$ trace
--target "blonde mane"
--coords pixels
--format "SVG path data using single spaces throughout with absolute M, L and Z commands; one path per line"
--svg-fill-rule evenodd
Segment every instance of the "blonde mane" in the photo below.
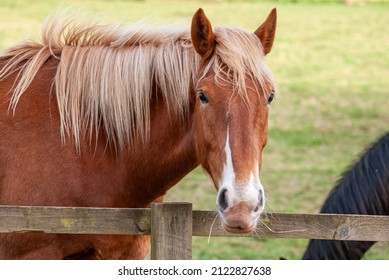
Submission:
M 104 25 L 89 17 L 83 21 L 75 20 L 86 16 L 78 13 L 67 15 L 54 15 L 43 25 L 40 42 L 27 41 L 9 49 L 0 57 L 9 61 L 0 71 L 0 79 L 5 79 L 10 73 L 18 72 L 18 78 L 11 97 L 10 109 L 15 110 L 19 100 L 45 62 L 51 57 L 58 59 L 59 63 L 53 84 L 56 94 L 60 116 L 62 141 L 68 136 L 73 136 L 77 147 L 86 136 L 90 139 L 102 128 L 105 132 L 108 142 L 121 149 L 131 144 L 134 135 L 140 136 L 146 143 L 150 132 L 150 102 L 154 84 L 161 89 L 168 111 L 185 118 L 189 105 L 189 90 L 194 87 L 198 79 L 197 75 L 200 57 L 196 54 L 191 42 L 189 29 L 183 30 L 175 28 L 154 28 L 137 25 L 125 28 L 120 24 Z M 248 75 L 260 86 L 267 95 L 265 83 L 269 82 L 275 86 L 272 75 L 265 63 L 261 44 L 256 36 L 235 28 L 219 27 L 214 30 L 217 45 L 214 54 L 205 70 L 204 76 L 212 70 L 218 83 L 227 80 L 234 85 L 238 92 L 244 94 L 246 90 L 245 80 Z

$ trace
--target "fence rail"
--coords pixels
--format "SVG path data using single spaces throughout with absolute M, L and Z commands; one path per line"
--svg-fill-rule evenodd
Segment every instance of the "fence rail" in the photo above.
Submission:
M 223 230 L 215 211 L 192 211 L 191 203 L 154 203 L 150 209 L 106 208 L 60 207 L 14 206 L 0 206 L 0 232 L 7 233 L 39 232 L 46 233 L 75 234 L 107 234 L 152 235 L 152 258 L 159 259 L 183 259 L 191 257 L 191 236 L 237 236 Z M 389 216 L 381 216 L 326 214 L 264 213 L 255 233 L 251 233 L 243 236 L 252 236 L 262 238 L 292 238 L 315 239 L 373 241 L 389 241 Z

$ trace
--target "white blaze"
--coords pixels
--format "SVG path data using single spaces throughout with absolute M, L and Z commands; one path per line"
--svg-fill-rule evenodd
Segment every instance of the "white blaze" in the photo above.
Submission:
M 259 176 L 258 162 L 256 160 L 252 170 L 252 172 L 246 183 L 242 184 L 242 181 L 237 187 L 236 177 L 232 159 L 232 153 L 229 140 L 229 127 L 227 127 L 226 143 L 224 149 L 226 157 L 226 161 L 224 165 L 221 181 L 219 186 L 219 190 L 226 189 L 228 194 L 227 196 L 228 200 L 227 202 L 229 206 L 232 206 L 239 202 L 243 201 L 251 203 L 255 206 L 259 201 L 259 191 L 263 192 L 262 193 L 262 208 L 264 205 L 264 189 L 260 181 Z M 263 212 L 261 208 L 259 212 Z
M 225 148 L 224 149 L 226 157 L 226 162 L 224 166 L 222 177 L 222 181 L 221 186 L 230 185 L 232 188 L 235 182 L 235 173 L 232 160 L 232 154 L 229 141 L 229 128 L 227 128 L 227 132 Z

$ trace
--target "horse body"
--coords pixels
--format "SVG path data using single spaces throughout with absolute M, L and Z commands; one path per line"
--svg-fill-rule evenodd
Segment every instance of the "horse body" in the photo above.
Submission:
M 258 174 L 261 163 L 261 153 L 267 138 L 267 98 L 275 86 L 270 74 L 263 64 L 263 55 L 269 52 L 273 43 L 275 28 L 275 9 L 255 34 L 248 35 L 233 29 L 221 29 L 215 33 L 201 8 L 193 17 L 191 33 L 175 31 L 160 35 L 119 30 L 108 25 L 102 29 L 92 26 L 68 27 L 70 20 L 64 20 L 65 26 L 47 25 L 42 44 L 28 42 L 10 49 L 0 59 L 0 196 L 1 205 L 117 207 L 136 208 L 149 207 L 152 201 L 162 201 L 165 193 L 200 163 L 211 177 L 218 191 L 217 204 L 222 222 L 227 231 L 243 233 L 253 230 L 264 207 L 264 192 Z M 71 235 L 32 233 L 16 234 L 0 234 L 0 259 L 143 259 L 149 248 L 149 236 Z M 230 36 L 244 37 L 239 53 L 231 52 L 224 58 Z M 253 48 L 245 51 L 243 47 L 248 44 Z M 250 59 L 254 50 L 259 54 Z M 234 55 L 237 60 L 229 65 Z
M 1 114 L 0 124 L 3 135 L 0 140 L 0 183 L 1 189 L 0 204 L 15 205 L 76 206 L 105 207 L 127 207 L 138 208 L 149 207 L 151 202 L 161 196 L 197 165 L 193 140 L 189 125 L 167 119 L 166 107 L 153 104 L 151 120 L 152 132 L 161 130 L 167 133 L 151 136 L 148 149 L 141 144 L 118 157 L 114 152 L 110 152 L 104 140 L 100 139 L 92 149 L 88 143 L 83 143 L 78 153 L 73 142 L 63 145 L 59 131 L 59 115 L 54 95 L 46 81 L 52 80 L 55 73 L 55 61 L 51 60 L 42 67 L 27 93 L 20 101 L 14 116 L 10 114 Z M 149 238 L 141 236 L 78 236 L 49 235 L 35 234 L 2 234 L 0 248 L 8 248 L 0 251 L 0 258 L 62 258 L 77 254 L 84 257 L 84 250 L 90 258 L 92 252 L 110 259 L 123 258 L 143 258 L 149 247 L 144 243 Z M 0 104 L 2 112 L 8 111 L 9 88 L 13 85 L 9 83 L 2 87 Z M 41 252 L 41 248 L 52 253 L 48 255 Z

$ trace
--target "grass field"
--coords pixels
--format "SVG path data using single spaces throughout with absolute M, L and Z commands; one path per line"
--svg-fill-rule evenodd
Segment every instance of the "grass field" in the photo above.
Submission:
M 201 5 L 214 25 L 234 25 L 252 32 L 263 21 L 272 7 L 277 6 L 279 20 L 274 48 L 267 60 L 277 79 L 280 90 L 271 107 L 269 141 L 264 153 L 261 179 L 267 193 L 267 211 L 315 213 L 340 175 L 357 157 L 366 145 L 388 130 L 389 110 L 389 5 L 367 4 L 363 6 L 346 6 L 341 3 L 311 4 L 307 1 L 297 4 L 286 1 L 122 1 L 90 1 L 78 1 L 74 7 L 106 14 L 108 20 L 128 19 L 133 22 L 149 16 L 149 21 L 185 24 L 189 26 L 192 15 Z M 291 259 L 300 259 L 308 240 L 236 238 L 215 238 L 208 243 L 207 238 L 194 238 L 194 259 L 277 259 L 282 256 Z M 74 1 L 62 1 L 26 0 L 10 1 L 0 0 L 0 49 L 5 49 L 23 38 L 37 38 L 44 18 L 58 8 L 70 6 Z M 196 169 L 167 195 L 167 201 L 191 201 L 196 209 L 214 209 L 216 193 L 211 182 L 200 169 Z M 389 243 L 377 243 L 367 255 L 366 259 L 389 259 Z

